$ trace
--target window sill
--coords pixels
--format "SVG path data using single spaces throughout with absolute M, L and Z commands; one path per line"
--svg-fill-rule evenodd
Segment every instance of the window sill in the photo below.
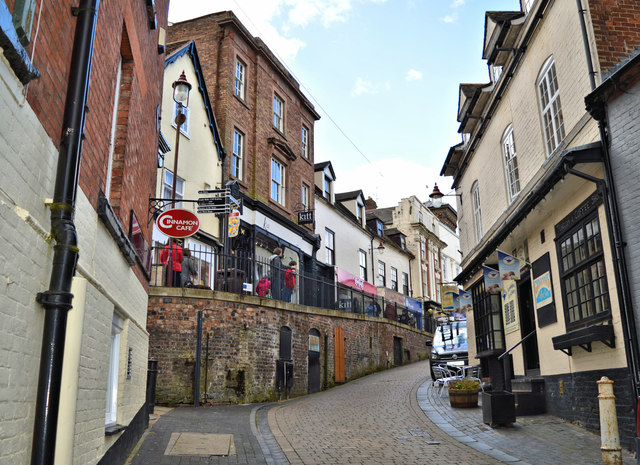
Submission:
M 246 101 L 237 95 L 236 95 L 234 91 L 233 96 L 234 98 L 244 106 L 247 110 L 251 110 L 251 108 Z
M 123 431 L 127 428 L 127 426 L 118 424 L 114 424 L 110 425 L 106 425 L 105 428 L 105 436 L 111 436 L 119 433 Z
M 565 334 L 558 336 L 552 338 L 554 350 L 560 350 L 570 356 L 572 356 L 572 346 L 578 346 L 590 353 L 592 349 L 591 344 L 598 341 L 602 342 L 609 347 L 615 348 L 615 340 L 613 326 L 610 324 L 597 325 L 570 331 Z

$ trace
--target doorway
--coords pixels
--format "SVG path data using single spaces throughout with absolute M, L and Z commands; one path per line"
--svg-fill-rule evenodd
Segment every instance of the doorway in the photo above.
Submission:
M 523 276 L 518 286 L 518 297 L 521 337 L 523 338 L 536 329 L 535 316 L 535 311 L 533 303 L 533 297 L 530 277 L 528 273 L 522 273 Z M 523 342 L 523 347 L 525 374 L 528 376 L 537 376 L 540 372 L 540 362 L 538 348 L 537 335 L 535 334 Z
M 402 365 L 403 359 L 402 342 L 402 338 L 394 336 L 393 343 L 394 341 L 394 366 L 398 366 Z
M 320 349 L 320 332 L 316 329 L 312 329 L 309 331 L 308 352 L 308 392 L 310 393 L 319 392 L 321 385 Z

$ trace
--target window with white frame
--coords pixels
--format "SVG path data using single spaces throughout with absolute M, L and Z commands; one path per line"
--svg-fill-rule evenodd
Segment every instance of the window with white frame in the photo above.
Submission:
M 281 132 L 284 132 L 284 102 L 279 96 L 274 94 L 273 113 L 273 126 Z
M 241 99 L 245 101 L 246 76 L 246 67 L 244 63 L 238 59 L 236 61 L 235 77 L 235 81 L 234 94 Z
M 303 206 L 305 211 L 309 210 L 309 188 L 306 184 L 302 184 L 301 189 L 301 202 Z
M 396 268 L 392 267 L 391 268 L 391 289 L 395 291 L 398 291 L 398 272 Z
M 482 230 L 482 222 L 481 209 L 479 187 L 477 180 L 472 187 L 472 194 L 474 214 L 474 218 L 476 239 L 479 242 L 482 238 L 483 233 Z
M 124 327 L 124 321 L 118 315 L 114 314 L 113 316 L 111 330 L 111 338 L 109 358 L 108 379 L 107 383 L 106 398 L 105 425 L 115 425 L 117 421 L 118 390 L 119 368 L 121 333 Z
M 551 155 L 565 137 L 563 117 L 560 98 L 555 65 L 553 57 L 550 57 L 542 68 L 537 84 L 538 94 L 542 119 L 545 144 L 547 155 Z
M 386 285 L 386 265 L 383 261 L 378 261 L 378 275 L 379 285 L 383 286 L 384 288 Z
M 185 116 L 185 121 L 181 124 L 180 129 L 181 134 L 188 138 L 191 136 L 189 131 L 190 127 L 190 108 L 182 106 L 180 109 Z M 172 123 L 173 128 L 177 128 L 177 125 L 175 121 L 178 113 L 179 105 L 177 102 L 174 102 L 173 110 Z
M 379 237 L 384 238 L 384 225 L 382 221 L 378 219 L 377 219 L 375 225 L 376 223 L 376 232 L 378 236 Z
M 170 171 L 165 168 L 163 179 L 163 190 L 162 199 L 172 199 L 172 193 L 174 174 Z M 176 184 L 175 199 L 180 200 L 184 198 L 184 180 L 178 176 L 176 180 Z M 182 203 L 177 201 L 174 208 L 182 208 Z
M 325 230 L 325 253 L 326 255 L 325 260 L 326 264 L 331 265 L 335 265 L 335 236 L 334 232 L 327 228 Z
M 509 201 L 513 201 L 520 191 L 518 166 L 512 125 L 509 125 L 505 131 L 502 141 L 502 147 L 505 171 Z
M 422 224 L 423 222 L 423 214 L 420 210 L 418 213 L 418 222 Z
M 406 295 L 409 295 L 408 276 L 408 274 L 403 272 L 402 275 L 402 293 Z
M 423 262 L 426 261 L 426 243 L 423 241 L 421 241 L 420 244 L 420 253 L 421 259 Z
M 271 199 L 280 204 L 283 205 L 285 204 L 284 195 L 285 171 L 285 167 L 280 163 L 274 159 L 272 159 L 271 164 Z
M 423 297 L 427 297 L 429 296 L 428 289 L 428 270 L 424 269 L 423 271 L 422 269 L 422 293 Z
M 303 124 L 301 131 L 301 152 L 303 157 L 308 158 L 309 158 L 309 131 Z
M 231 175 L 237 179 L 241 179 L 242 175 L 242 169 L 244 146 L 244 135 L 240 132 L 234 128 L 233 139 L 233 147 L 231 165 Z
M 367 279 L 367 256 L 366 252 L 360 249 L 359 252 L 359 277 L 364 280 L 366 281 Z

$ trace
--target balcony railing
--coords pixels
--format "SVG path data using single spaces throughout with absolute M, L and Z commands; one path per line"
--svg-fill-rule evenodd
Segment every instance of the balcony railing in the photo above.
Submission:
M 283 264 L 282 268 L 276 270 L 267 259 L 241 257 L 233 255 L 229 256 L 205 250 L 190 250 L 191 257 L 179 259 L 181 254 L 177 251 L 169 255 L 167 247 L 154 247 L 150 286 L 155 287 L 161 286 L 184 287 L 218 290 L 247 295 L 254 295 L 294 303 L 350 313 L 381 317 L 409 325 L 418 329 L 428 330 L 433 326 L 428 318 L 424 320 L 422 315 L 388 299 L 356 290 L 308 271 L 302 273 L 287 271 L 288 267 Z M 179 262 L 180 267 L 184 272 L 181 279 L 173 279 L 174 275 L 166 270 L 175 269 L 172 262 Z M 192 261 L 196 272 L 188 276 L 188 261 Z

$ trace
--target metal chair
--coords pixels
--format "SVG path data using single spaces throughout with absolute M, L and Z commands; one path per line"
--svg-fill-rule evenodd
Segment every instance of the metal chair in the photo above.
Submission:
M 484 393 L 484 385 L 482 381 L 481 366 L 474 366 L 467 371 L 467 378 L 469 378 L 478 381 L 480 384 L 480 388 Z
M 452 375 L 449 369 L 443 366 L 437 365 L 433 367 L 434 376 L 433 385 L 439 387 L 439 394 L 442 398 L 442 393 L 444 389 L 448 387 L 450 382 L 463 378 L 460 376 Z

